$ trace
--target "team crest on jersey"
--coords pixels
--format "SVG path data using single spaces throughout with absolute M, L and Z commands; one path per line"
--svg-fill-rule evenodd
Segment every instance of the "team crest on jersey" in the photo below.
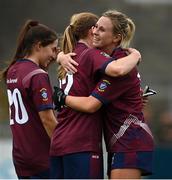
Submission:
M 100 53 L 100 54 L 108 58 L 110 57 L 107 53 L 103 52 Z
M 47 101 L 48 100 L 48 96 L 47 89 L 43 88 L 40 90 L 43 101 Z
M 106 80 L 103 80 L 101 84 L 99 85 L 98 90 L 98 91 L 103 92 L 104 92 L 104 91 L 108 86 L 109 84 L 110 86 L 110 82 Z

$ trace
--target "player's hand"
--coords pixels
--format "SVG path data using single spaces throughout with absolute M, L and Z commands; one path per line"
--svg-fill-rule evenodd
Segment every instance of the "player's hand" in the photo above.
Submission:
M 136 58 L 138 58 L 138 63 L 140 63 L 142 61 L 140 52 L 136 49 L 134 48 L 127 48 L 129 49 L 125 49 L 130 53 L 128 54 L 132 54 L 135 55 Z
M 65 100 L 66 96 L 63 90 L 64 89 L 62 89 L 58 87 L 54 86 L 53 100 L 53 102 L 54 100 L 55 110 L 60 111 L 61 111 L 62 107 L 63 108 L 65 104 Z
M 72 59 L 73 56 L 76 56 L 76 53 L 71 53 L 65 54 L 62 52 L 61 51 L 58 55 L 57 60 L 58 64 L 59 62 L 65 70 L 65 71 L 69 73 L 69 72 L 72 73 L 76 73 L 77 71 L 76 66 L 77 68 L 78 64 L 75 60 Z

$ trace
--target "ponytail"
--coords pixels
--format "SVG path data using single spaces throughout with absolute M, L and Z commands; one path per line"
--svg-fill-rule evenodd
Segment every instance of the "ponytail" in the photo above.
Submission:
M 24 43 L 25 37 L 28 31 L 33 27 L 38 25 L 39 24 L 38 21 L 29 20 L 28 19 L 22 28 L 19 34 L 17 42 L 18 45 L 14 56 L 13 59 L 14 63 L 17 59 L 24 57 L 26 55 L 25 48 L 26 45 L 28 45 Z
M 73 52 L 76 46 L 77 42 L 81 39 L 83 39 L 87 37 L 89 31 L 96 23 L 99 17 L 94 14 L 89 12 L 84 12 L 82 13 L 75 14 L 71 17 L 70 24 L 70 25 L 65 29 L 62 42 L 62 51 L 65 53 Z M 65 77 L 66 73 L 66 72 L 62 66 L 60 65 L 59 64 L 58 73 L 58 77 L 59 79 L 63 79 Z
M 133 21 L 129 18 L 127 18 L 127 28 L 125 29 L 125 33 L 126 32 L 124 37 L 122 41 L 121 42 L 121 47 L 126 48 L 128 48 L 130 44 L 130 43 L 133 38 L 135 31 L 135 25 Z
M 38 21 L 31 20 L 27 20 L 26 22 L 21 29 L 17 41 L 17 47 L 11 62 L 10 63 L 6 69 L 2 71 L 1 75 L 1 79 L 2 78 L 6 79 L 7 72 L 10 67 L 19 59 L 21 59 L 25 57 L 26 55 L 30 55 L 32 52 L 33 45 L 38 42 L 40 42 L 42 46 L 46 46 L 51 43 L 55 41 L 57 39 L 57 35 L 56 32 L 44 25 L 39 23 Z

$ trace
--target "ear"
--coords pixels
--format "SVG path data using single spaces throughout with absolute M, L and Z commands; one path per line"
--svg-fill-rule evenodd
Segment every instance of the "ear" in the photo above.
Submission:
M 90 30 L 89 28 L 88 35 L 93 35 L 93 28 L 91 28 Z
M 36 51 L 40 51 L 41 47 L 42 47 L 41 42 L 37 42 L 36 44 L 35 42 L 34 48 Z
M 116 34 L 115 36 L 114 34 L 113 41 L 115 43 L 119 43 L 121 40 L 122 39 L 121 34 Z

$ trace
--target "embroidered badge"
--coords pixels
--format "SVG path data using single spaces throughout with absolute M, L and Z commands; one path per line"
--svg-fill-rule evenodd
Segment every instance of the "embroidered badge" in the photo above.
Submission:
M 43 101 L 47 101 L 48 100 L 48 96 L 47 89 L 43 88 L 40 90 L 42 98 Z
M 100 53 L 100 54 L 108 58 L 110 57 L 107 53 L 103 52 Z
M 105 81 L 104 79 L 100 85 L 99 84 L 98 91 L 103 92 L 104 92 L 104 90 L 108 87 L 106 86 L 110 85 L 110 82 L 106 80 Z

